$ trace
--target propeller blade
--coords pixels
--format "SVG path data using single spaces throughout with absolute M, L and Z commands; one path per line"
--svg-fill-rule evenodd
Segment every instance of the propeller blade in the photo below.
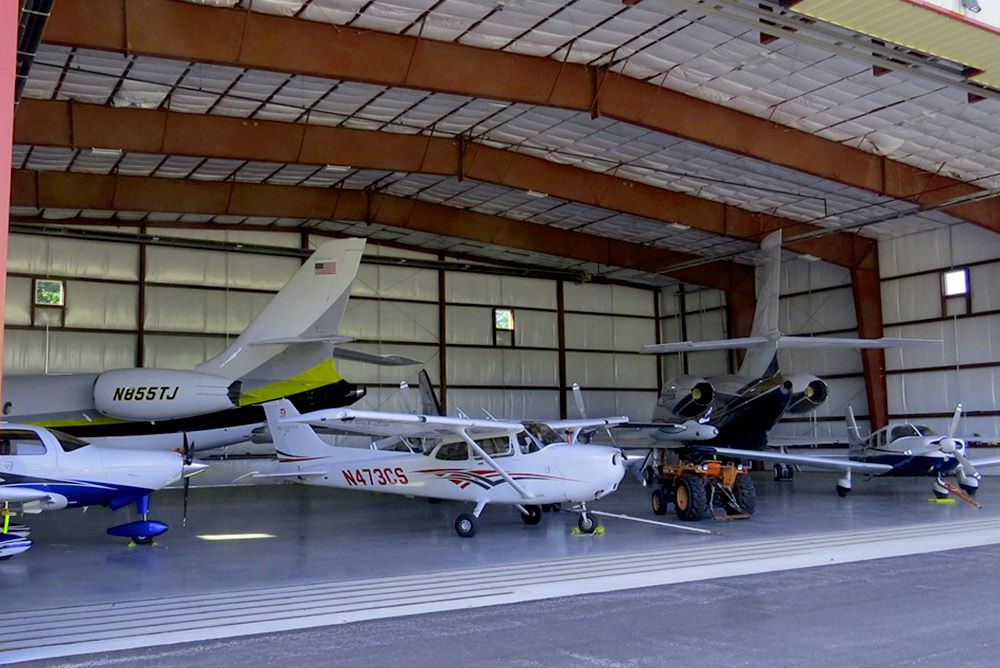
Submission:
M 958 448 L 953 454 L 959 462 L 963 469 L 966 475 L 974 478 L 978 480 L 981 479 L 981 475 L 970 460 L 966 457 L 961 448 Z
M 183 485 L 182 508 L 182 526 L 186 527 L 186 523 L 188 506 L 188 498 L 190 483 L 190 477 L 185 477 Z
M 957 432 L 963 408 L 960 402 L 956 407 L 949 429 L 947 435 L 950 437 L 954 437 Z

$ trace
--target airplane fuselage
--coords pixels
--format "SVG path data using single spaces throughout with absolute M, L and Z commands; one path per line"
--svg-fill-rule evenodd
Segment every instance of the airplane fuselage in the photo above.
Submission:
M 456 460 L 444 459 L 429 455 L 330 446 L 335 453 L 332 457 L 292 458 L 279 456 L 280 467 L 287 476 L 289 470 L 303 472 L 301 482 L 314 485 L 470 502 L 533 504 L 548 504 L 596 500 L 616 490 L 625 470 L 621 453 L 615 448 L 577 444 L 570 446 L 556 444 L 535 452 L 496 456 L 495 460 L 516 483 L 532 497 L 527 499 L 511 486 L 494 468 L 478 457 Z

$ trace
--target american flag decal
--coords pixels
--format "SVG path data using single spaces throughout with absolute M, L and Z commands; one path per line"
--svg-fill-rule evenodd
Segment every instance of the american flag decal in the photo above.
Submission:
M 331 261 L 327 262 L 318 262 L 314 263 L 314 275 L 331 275 L 336 274 L 336 262 Z

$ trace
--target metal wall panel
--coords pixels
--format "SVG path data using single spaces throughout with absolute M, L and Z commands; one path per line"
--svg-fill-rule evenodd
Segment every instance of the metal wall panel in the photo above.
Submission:
M 475 304 L 495 306 L 520 306 L 552 309 L 556 309 L 556 282 L 530 278 L 499 276 L 466 272 L 447 272 L 445 284 L 446 301 L 450 303 Z
M 635 421 L 647 421 L 652 419 L 652 413 L 659 394 L 653 391 L 637 391 L 633 390 L 613 391 L 589 390 L 583 386 L 582 394 L 586 411 L 589 416 L 615 416 L 624 415 Z M 566 400 L 569 418 L 576 418 L 580 417 L 576 408 L 575 399 L 571 392 L 566 392 Z M 608 438 L 603 432 L 599 432 L 594 438 L 594 442 L 607 442 Z
M 855 330 L 857 325 L 853 301 L 853 294 L 850 286 L 841 289 L 825 290 L 815 293 L 800 294 L 783 298 L 779 301 L 779 330 L 786 333 L 804 334 L 833 332 L 843 330 Z
M 624 315 L 650 316 L 653 312 L 653 301 L 656 297 L 654 291 L 617 285 L 574 283 L 566 282 L 564 286 L 564 301 L 566 310 Z
M 644 355 L 569 351 L 566 355 L 567 381 L 571 384 L 576 382 L 583 388 L 592 387 L 609 388 L 656 389 L 656 376 L 655 357 Z
M 172 287 L 149 286 L 146 291 L 146 311 L 144 315 L 144 326 L 147 331 L 190 332 L 238 335 L 273 298 L 273 294 L 218 290 L 195 290 Z
M 405 356 L 423 363 L 422 365 L 392 366 L 383 366 L 336 358 L 334 361 L 337 369 L 344 378 L 360 385 L 386 385 L 397 386 L 402 380 L 412 384 L 416 393 L 419 369 L 424 368 L 435 385 L 440 384 L 439 363 L 440 351 L 436 345 L 427 346 L 419 345 L 349 343 L 342 348 L 371 354 L 382 355 L 392 354 Z
M 229 342 L 225 337 L 208 337 L 150 334 L 145 334 L 144 339 L 144 345 L 145 367 L 183 369 L 188 370 L 225 349 Z
M 33 280 L 29 278 L 13 276 L 8 276 L 6 280 L 6 289 L 4 319 L 6 325 L 31 325 L 31 320 Z
M 64 320 L 65 327 L 119 330 L 133 330 L 137 328 L 138 286 L 116 283 L 103 283 L 67 280 L 66 285 L 66 300 Z
M 43 276 L 123 280 L 138 280 L 138 246 L 117 243 L 27 235 L 11 234 L 9 240 L 8 263 L 7 272 L 16 274 L 20 273 Z
M 437 343 L 439 336 L 439 324 L 438 309 L 435 304 L 430 304 L 369 299 L 369 300 L 350 300 L 339 331 L 342 335 L 365 340 L 410 342 L 411 343 Z
M 111 369 L 135 366 L 136 338 L 134 334 L 122 333 L 93 333 L 69 332 L 52 329 L 47 332 L 43 330 L 11 330 L 5 333 L 4 360 L 4 372 L 11 375 L 58 373 L 95 372 Z
M 786 295 L 812 290 L 816 290 L 839 286 L 850 286 L 851 281 L 849 269 L 825 262 L 817 261 L 812 262 L 800 259 L 782 262 L 780 290 L 781 294 Z
M 150 246 L 147 250 L 146 274 L 148 283 L 152 283 L 276 291 L 280 289 L 301 266 L 301 262 L 296 258 L 269 256 L 265 258 L 257 254 L 187 249 L 183 248 Z
M 446 310 L 446 340 L 449 344 L 466 345 L 492 345 L 494 329 L 493 307 L 447 305 Z M 539 347 L 558 348 L 558 320 L 556 312 L 515 309 L 515 340 L 518 347 Z
M 437 303 L 439 276 L 436 270 L 362 264 L 359 269 L 351 290 L 352 296 L 364 296 L 379 297 L 383 299 L 398 299 L 422 301 Z
M 882 308 L 884 325 L 901 322 L 941 317 L 941 281 L 939 273 L 931 273 L 884 281 L 881 285 Z
M 460 411 L 473 418 L 483 418 L 490 415 L 500 419 L 543 419 L 558 415 L 559 411 L 559 392 L 555 390 L 527 390 L 512 392 L 506 390 L 468 389 L 454 389 L 449 391 L 447 412 L 454 415 Z
M 502 348 L 471 348 L 453 347 L 448 349 L 446 374 L 451 385 L 510 386 L 558 386 L 558 356 L 556 351 L 523 350 Z
M 655 341 L 655 321 L 651 318 L 637 318 L 620 316 L 567 313 L 565 317 L 566 329 L 566 344 L 569 349 L 615 350 L 626 352 L 638 352 L 642 346 Z

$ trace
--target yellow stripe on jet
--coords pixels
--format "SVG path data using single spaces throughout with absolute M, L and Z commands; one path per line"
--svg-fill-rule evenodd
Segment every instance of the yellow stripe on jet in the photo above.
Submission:
M 260 387 L 241 395 L 239 401 L 241 406 L 261 403 L 289 396 L 341 381 L 343 379 L 337 371 L 331 358 L 289 379 Z

